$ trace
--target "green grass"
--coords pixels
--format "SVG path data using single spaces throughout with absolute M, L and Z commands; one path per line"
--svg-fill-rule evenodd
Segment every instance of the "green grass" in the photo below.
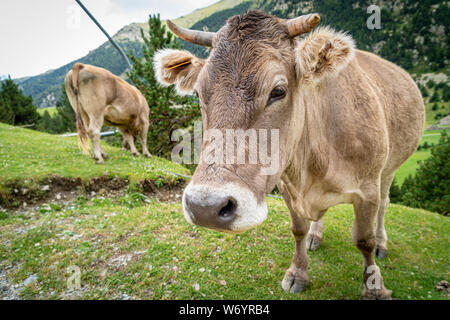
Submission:
M 294 239 L 290 232 L 287 208 L 281 200 L 269 200 L 269 218 L 264 224 L 241 235 L 229 235 L 190 225 L 185 221 L 180 204 L 151 202 L 130 209 L 121 205 L 114 199 L 95 198 L 89 201 L 80 200 L 74 206 L 48 211 L 29 217 L 11 215 L 0 220 L 2 239 L 0 243 L 0 267 L 10 271 L 8 275 L 11 282 L 20 284 L 33 273 L 39 279 L 22 292 L 22 298 L 32 299 L 41 298 L 59 299 L 65 298 L 100 299 L 123 298 L 123 294 L 139 299 L 360 299 L 362 287 L 362 257 L 351 241 L 353 210 L 349 204 L 330 209 L 325 218 L 324 243 L 318 251 L 309 253 L 310 264 L 309 271 L 310 282 L 308 288 L 299 295 L 284 293 L 279 284 L 294 254 Z M 393 290 L 393 297 L 399 299 L 448 299 L 447 295 L 435 290 L 436 283 L 449 277 L 449 249 L 450 221 L 446 217 L 425 211 L 391 204 L 386 215 L 386 226 L 389 238 L 387 259 L 378 261 L 387 287 Z M 80 267 L 82 289 L 74 293 L 67 290 L 67 269 L 70 265 Z M 21 234 L 17 230 L 27 230 Z
M 438 108 L 437 110 L 432 110 L 432 108 L 435 103 L 427 103 L 425 108 L 426 112 L 426 120 L 425 127 L 427 127 L 439 121 L 435 119 L 436 115 L 439 113 L 447 115 L 450 114 L 450 103 L 448 102 L 437 102 Z
M 65 205 L 54 203 L 44 204 L 39 208 L 18 212 L 0 210 L 0 270 L 4 270 L 11 284 L 21 285 L 32 274 L 37 274 L 37 281 L 21 291 L 21 298 L 32 299 L 80 299 L 121 299 L 126 294 L 132 298 L 147 299 L 359 299 L 362 288 L 362 257 L 351 241 L 353 210 L 349 204 L 331 208 L 325 218 L 325 238 L 321 250 L 310 253 L 310 283 L 306 291 L 298 296 L 282 292 L 280 282 L 289 266 L 294 250 L 294 240 L 289 228 L 289 216 L 285 204 L 279 200 L 269 199 L 269 219 L 258 228 L 239 235 L 224 234 L 190 225 L 184 219 L 180 203 L 159 202 L 130 189 L 126 195 L 105 197 L 97 195 L 93 200 L 82 197 Z M 187 169 L 160 158 L 135 158 L 127 152 L 102 144 L 110 156 L 105 165 L 96 165 L 92 159 L 81 154 L 75 138 L 65 138 L 0 124 L 0 183 L 29 180 L 38 181 L 52 175 L 87 179 L 108 174 L 133 179 L 174 179 L 161 169 L 187 174 Z M 449 245 L 450 226 L 448 218 L 431 212 L 391 204 L 386 215 L 386 226 L 389 238 L 389 252 L 386 260 L 378 261 L 387 287 L 393 290 L 393 297 L 400 299 L 448 299 L 447 295 L 433 289 L 440 280 L 449 280 Z M 69 266 L 78 266 L 81 271 L 81 289 L 73 292 L 67 288 Z
M 425 150 L 420 150 L 415 152 L 399 169 L 396 174 L 396 182 L 400 184 L 406 179 L 408 175 L 413 175 L 419 166 L 418 161 L 422 161 L 428 158 L 431 154 L 430 149 Z M 446 114 L 450 114 L 450 103 L 446 102 L 437 102 L 438 109 L 433 111 L 432 108 L 435 103 L 427 103 L 425 106 L 425 115 L 426 119 L 425 124 L 425 129 L 431 125 L 436 123 L 435 117 L 437 113 Z M 430 131 L 425 131 L 421 139 L 420 144 L 421 145 L 428 141 L 428 144 L 437 144 L 440 138 L 440 134 L 445 130 L 432 130 Z M 445 129 L 450 132 L 450 127 Z M 442 90 L 439 90 L 440 94 L 442 95 Z
M 409 175 L 413 175 L 419 166 L 419 161 L 423 161 L 427 159 L 431 154 L 430 148 L 425 150 L 423 149 L 415 152 L 398 170 L 395 175 L 397 183 L 401 184 Z M 439 142 L 440 136 L 443 130 L 436 130 L 432 131 L 425 131 L 420 141 L 420 145 L 423 145 L 426 141 L 429 145 L 433 144 L 437 144 Z
M 410 175 L 413 175 L 419 166 L 419 161 L 422 161 L 428 158 L 431 154 L 430 149 L 425 150 L 419 150 L 414 153 L 399 169 L 396 173 L 396 182 L 401 185 L 406 178 Z M 425 108 L 426 117 L 425 128 L 426 128 L 432 124 L 436 123 L 435 117 L 437 113 L 447 114 L 450 113 L 450 104 L 447 102 L 437 102 L 438 110 L 434 111 L 432 109 L 433 103 L 426 103 Z M 430 145 L 433 144 L 437 144 L 440 138 L 440 134 L 445 130 L 433 130 L 429 131 L 425 131 L 421 139 L 420 146 L 426 142 Z M 450 131 L 449 127 L 446 131 Z
M 160 177 L 172 180 L 173 176 L 161 170 L 163 169 L 185 174 L 190 173 L 187 169 L 171 162 L 157 157 L 148 158 L 132 156 L 130 153 L 102 142 L 102 148 L 108 153 L 110 158 L 106 160 L 104 165 L 97 165 L 91 157 L 82 155 L 76 137 L 68 138 L 0 124 L 0 183 L 5 184 L 16 181 L 33 181 L 37 182 L 46 178 L 51 175 L 56 175 L 69 178 L 81 178 L 85 180 L 106 175 L 140 180 L 147 179 L 151 180 Z
M 52 118 L 57 112 L 57 111 L 56 107 L 49 107 L 47 108 L 41 108 L 37 109 L 38 113 L 42 116 L 46 110 L 49 114 Z

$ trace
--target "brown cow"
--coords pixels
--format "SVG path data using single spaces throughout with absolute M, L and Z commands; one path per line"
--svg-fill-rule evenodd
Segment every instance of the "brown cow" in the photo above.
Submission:
M 67 74 L 65 78 L 65 87 L 70 103 L 76 114 L 76 121 L 79 140 L 84 154 L 89 155 L 87 136 L 91 137 L 93 148 L 94 157 L 97 163 L 103 163 L 107 155 L 100 146 L 100 132 L 103 125 L 118 127 L 123 137 L 123 149 L 130 149 L 133 155 L 140 155 L 134 144 L 136 137 L 140 136 L 144 156 L 150 156 L 147 146 L 147 135 L 149 124 L 149 108 L 146 100 L 139 90 L 122 79 L 105 69 L 86 64 L 76 63 L 73 68 Z
M 307 236 L 312 222 L 310 245 L 322 238 L 321 220 L 329 207 L 342 203 L 352 203 L 356 212 L 352 238 L 363 257 L 364 299 L 389 299 L 392 293 L 385 288 L 374 258 L 375 251 L 382 258 L 387 250 L 384 214 L 389 201 L 389 191 L 395 172 L 416 150 L 424 127 L 424 105 L 420 92 L 411 77 L 401 68 L 371 53 L 357 50 L 351 36 L 322 27 L 302 39 L 297 36 L 310 31 L 321 21 L 317 14 L 284 20 L 254 10 L 244 15 L 232 17 L 217 33 L 208 33 L 180 28 L 169 21 L 168 25 L 175 34 L 188 41 L 212 47 L 209 59 L 200 59 L 185 51 L 163 49 L 155 57 L 155 69 L 159 80 L 165 84 L 175 84 L 180 93 L 196 92 L 200 100 L 204 129 L 222 132 L 231 129 L 279 129 L 279 169 L 274 175 L 261 174 L 266 165 L 260 161 L 256 164 L 210 163 L 212 145 L 221 139 L 204 138 L 202 157 L 192 180 L 184 192 L 183 201 L 184 215 L 189 222 L 219 230 L 231 232 L 242 232 L 263 222 L 268 214 L 265 195 L 278 185 L 289 208 L 296 247 L 292 263 L 282 282 L 284 291 L 299 292 L 306 287 L 308 279 Z

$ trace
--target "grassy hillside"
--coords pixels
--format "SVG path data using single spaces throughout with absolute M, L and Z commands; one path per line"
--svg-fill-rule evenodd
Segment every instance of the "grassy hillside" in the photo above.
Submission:
M 310 259 L 309 276 L 311 281 L 306 291 L 300 295 L 292 295 L 281 291 L 280 282 L 289 266 L 294 250 L 294 239 L 290 232 L 288 210 L 281 200 L 269 200 L 269 218 L 262 226 L 240 235 L 223 234 L 190 225 L 184 220 L 180 203 L 151 201 L 131 208 L 121 204 L 121 199 L 98 196 L 89 200 L 81 198 L 69 205 L 48 210 L 44 207 L 30 214 L 3 214 L 0 223 L 2 238 L 0 245 L 0 267 L 6 271 L 11 284 L 19 284 L 21 298 L 34 299 L 129 299 L 359 299 L 362 288 L 362 257 L 351 241 L 353 210 L 349 205 L 338 206 L 330 210 L 325 219 L 325 238 L 322 248 L 309 254 Z M 392 204 L 387 211 L 386 221 L 390 250 L 387 259 L 378 262 L 387 287 L 393 290 L 393 297 L 399 299 L 448 299 L 447 295 L 434 290 L 437 283 L 448 278 L 450 220 L 437 214 Z M 68 269 L 72 265 L 81 269 L 81 289 L 74 291 L 67 290 Z M 37 281 L 27 286 L 22 283 L 33 274 Z
M 433 124 L 437 122 L 436 117 L 436 115 L 441 114 L 447 115 L 450 114 L 450 102 L 448 101 L 446 102 L 438 102 L 436 103 L 437 107 L 437 110 L 432 110 L 432 105 L 433 107 L 434 103 L 428 103 L 426 106 L 426 127 Z
M 421 150 L 417 150 L 398 170 L 395 175 L 397 184 L 401 184 L 408 175 L 413 175 L 419 166 L 418 162 L 427 159 L 431 154 L 430 149 L 423 149 Z M 419 144 L 422 145 L 426 142 L 430 145 L 432 144 L 436 144 L 439 142 L 441 131 L 438 130 L 434 131 L 425 131 Z
M 0 206 L 3 198 L 4 202 L 13 191 L 9 186 L 18 185 L 31 190 L 39 187 L 39 183 L 52 176 L 56 176 L 69 179 L 74 178 L 79 178 L 84 181 L 89 181 L 97 177 L 126 179 L 137 182 L 141 180 L 159 180 L 163 183 L 169 184 L 174 182 L 175 177 L 162 170 L 168 170 L 186 175 L 189 171 L 183 167 L 166 160 L 156 157 L 149 158 L 135 157 L 130 153 L 108 145 L 102 141 L 102 147 L 111 157 L 102 165 L 95 165 L 93 158 L 82 155 L 75 137 L 71 138 L 56 136 L 25 129 L 17 128 L 0 123 Z
M 38 109 L 38 113 L 42 116 L 45 112 L 46 111 L 48 112 L 51 117 L 53 117 L 57 112 L 57 111 L 56 107 L 48 107 L 46 108 L 42 108 Z
M 240 4 L 245 2 L 249 2 L 251 0 L 223 0 L 215 3 L 209 6 L 204 8 L 198 9 L 189 14 L 185 16 L 179 17 L 173 21 L 183 27 L 190 28 L 198 21 L 208 17 L 217 12 L 230 9 Z
M 290 232 L 287 208 L 281 200 L 269 199 L 269 219 L 258 228 L 239 235 L 223 234 L 190 225 L 184 220 L 178 194 L 169 202 L 146 197 L 131 188 L 120 195 L 80 192 L 77 198 L 64 202 L 53 199 L 34 206 L 10 211 L 0 210 L 0 298 L 55 299 L 321 299 L 359 299 L 362 288 L 361 272 L 363 259 L 351 240 L 353 209 L 348 204 L 332 208 L 325 217 L 325 239 L 320 251 L 310 253 L 310 285 L 302 295 L 292 295 L 281 291 L 280 282 L 291 260 L 294 248 L 294 240 Z M 161 169 L 187 173 L 186 169 L 168 161 L 156 158 L 135 158 L 119 149 L 103 145 L 110 156 L 105 165 L 95 165 L 93 160 L 81 155 L 74 138 L 64 138 L 0 124 L 0 178 L 3 188 L 14 180 L 19 191 L 51 175 L 80 178 L 86 180 L 105 175 L 112 175 L 132 180 L 149 179 L 167 182 L 174 178 Z M 436 283 L 448 278 L 450 222 L 447 217 L 425 211 L 391 204 L 386 215 L 386 226 L 389 237 L 389 253 L 386 259 L 378 262 L 388 288 L 392 289 L 394 299 L 448 299 L 447 295 L 435 290 Z M 77 266 L 81 272 L 81 289 L 69 290 L 66 284 L 70 275 L 66 268 Z

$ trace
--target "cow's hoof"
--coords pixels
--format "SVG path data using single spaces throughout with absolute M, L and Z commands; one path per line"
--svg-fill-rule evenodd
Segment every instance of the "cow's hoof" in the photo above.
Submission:
M 384 259 L 386 257 L 387 253 L 387 249 L 385 249 L 377 247 L 375 252 L 376 256 L 380 259 Z
M 153 156 L 149 153 L 144 153 L 144 156 L 147 158 L 149 158 Z
M 308 235 L 307 238 L 306 243 L 308 250 L 313 251 L 315 251 L 319 249 L 322 242 L 322 238 L 317 237 L 319 236 L 312 235 Z
M 132 156 L 138 157 L 141 155 L 137 152 L 135 152 L 131 154 L 134 155 Z
M 96 159 L 96 164 L 104 164 L 104 160 L 102 159 Z
M 363 296 L 363 300 L 392 300 L 392 291 L 387 289 L 383 287 L 384 288 L 378 289 L 370 289 L 364 288 L 362 295 Z
M 302 273 L 300 270 L 292 272 L 290 268 L 286 272 L 285 276 L 281 283 L 282 288 L 286 292 L 295 293 L 299 293 L 303 291 L 307 286 L 308 280 L 303 278 L 300 278 L 299 274 Z

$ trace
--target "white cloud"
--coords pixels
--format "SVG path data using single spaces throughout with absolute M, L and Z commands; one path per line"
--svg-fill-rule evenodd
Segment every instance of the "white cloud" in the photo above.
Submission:
M 35 75 L 60 66 L 83 56 L 103 43 L 107 39 L 79 7 L 74 0 L 41 0 L 37 1 L 23 0 L 15 0 L 13 1 L 0 1 L 0 37 L 2 44 L 0 51 L 0 74 L 10 74 L 14 78 Z M 132 22 L 145 22 L 149 14 L 160 13 L 162 19 L 175 18 L 189 13 L 198 8 L 207 6 L 219 0 L 82 0 L 86 6 L 108 32 L 112 35 L 124 26 Z

